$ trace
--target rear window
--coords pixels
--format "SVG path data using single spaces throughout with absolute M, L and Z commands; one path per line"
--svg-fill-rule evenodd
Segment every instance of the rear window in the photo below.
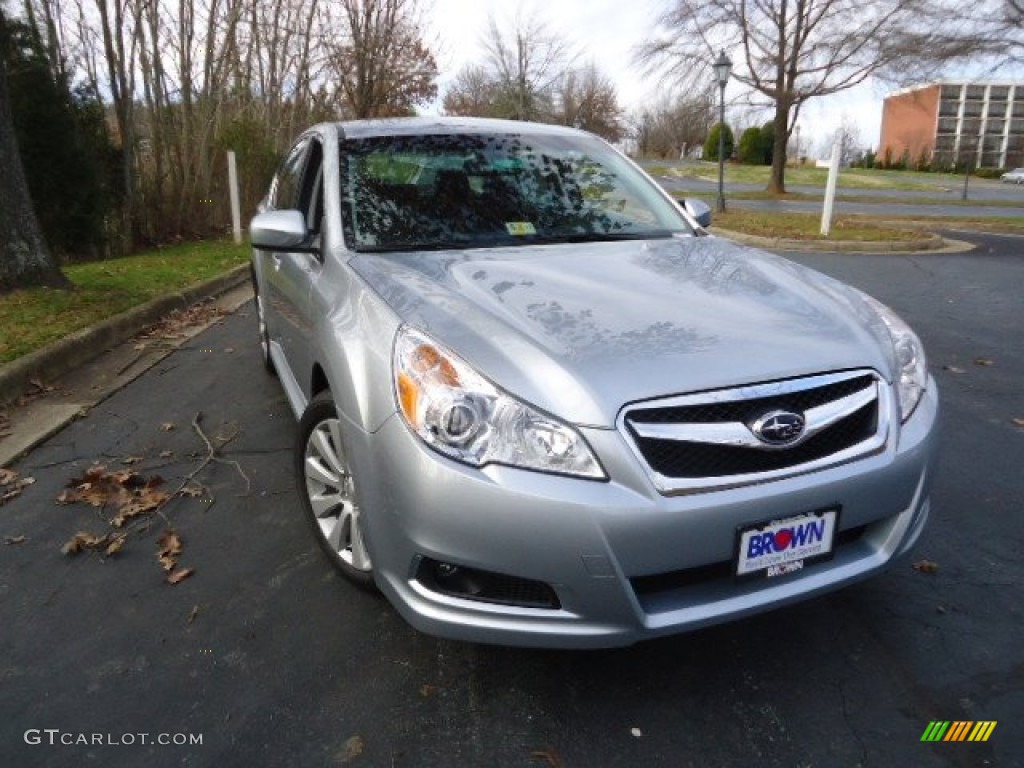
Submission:
M 604 143 L 590 137 L 505 134 L 450 134 L 346 139 L 341 144 L 341 187 L 346 239 L 353 248 L 361 251 L 445 249 L 517 245 L 545 242 L 664 237 L 680 232 L 693 233 L 679 212 L 646 177 Z

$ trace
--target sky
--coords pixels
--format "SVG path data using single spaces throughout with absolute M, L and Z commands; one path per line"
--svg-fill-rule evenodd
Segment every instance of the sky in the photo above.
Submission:
M 432 24 L 441 75 L 439 86 L 442 94 L 454 75 L 466 64 L 483 61 L 482 41 L 490 14 L 499 20 L 510 19 L 518 9 L 528 17 L 533 12 L 554 31 L 560 34 L 579 49 L 581 63 L 592 60 L 617 83 L 620 105 L 629 110 L 654 102 L 666 87 L 655 77 L 646 76 L 632 61 L 632 50 L 650 35 L 656 18 L 667 0 L 549 0 L 544 4 L 511 0 L 430 0 L 428 17 Z M 809 101 L 801 111 L 799 122 L 802 151 L 809 154 L 827 154 L 825 137 L 832 135 L 846 115 L 857 126 L 860 142 L 865 148 L 878 146 L 882 100 L 888 89 L 870 83 L 835 96 Z M 740 92 L 734 80 L 726 92 L 727 102 Z M 731 122 L 740 116 L 738 109 L 731 118 L 727 107 L 726 121 Z M 772 117 L 766 111 L 756 122 L 764 122 Z M 754 121 L 744 114 L 742 123 Z

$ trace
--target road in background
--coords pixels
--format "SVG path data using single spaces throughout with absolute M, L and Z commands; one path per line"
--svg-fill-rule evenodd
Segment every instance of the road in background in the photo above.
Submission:
M 901 312 L 923 336 L 941 393 L 945 445 L 935 482 L 932 518 L 914 555 L 882 576 L 841 592 L 740 622 L 620 650 L 578 653 L 497 648 L 436 640 L 412 631 L 382 599 L 355 590 L 332 571 L 301 516 L 291 471 L 296 426 L 277 381 L 262 372 L 251 305 L 213 327 L 26 457 L 14 469 L 37 480 L 0 512 L 0 590 L 4 627 L 0 640 L 0 765 L 11 766 L 508 766 L 929 766 L 1024 766 L 1024 511 L 1024 430 L 1012 421 L 1023 417 L 1024 239 L 979 236 L 980 249 L 968 254 L 897 256 L 799 254 L 793 258 L 866 289 Z M 134 535 L 119 554 L 63 556 L 59 549 L 76 531 L 103 531 L 110 512 L 54 503 L 66 484 L 96 461 L 162 478 L 170 490 L 203 464 L 209 449 L 191 424 L 200 411 L 202 432 L 232 465 L 210 462 L 195 476 L 207 491 L 171 502 L 149 532 Z M 922 732 L 933 719 L 998 721 L 986 743 L 921 743 Z M 178 565 L 196 569 L 191 577 L 171 587 L 157 561 L 157 538 L 169 523 L 183 541 Z M 202 736 L 201 746 L 144 745 L 137 734 Z M 71 743 L 97 734 L 120 745 Z

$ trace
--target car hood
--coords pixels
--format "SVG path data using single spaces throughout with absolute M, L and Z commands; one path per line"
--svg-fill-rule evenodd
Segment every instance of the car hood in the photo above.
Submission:
M 505 390 L 574 424 L 611 427 L 623 404 L 652 398 L 858 367 L 874 368 L 889 379 L 892 362 L 887 330 L 854 289 L 787 260 L 712 237 L 676 237 L 669 239 L 395 254 L 359 254 L 349 263 L 403 320 L 440 340 Z

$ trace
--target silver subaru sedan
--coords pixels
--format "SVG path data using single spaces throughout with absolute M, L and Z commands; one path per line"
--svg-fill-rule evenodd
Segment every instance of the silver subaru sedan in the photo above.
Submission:
M 382 592 L 412 626 L 435 635 L 478 642 L 572 648 L 616 646 L 735 619 L 839 588 L 877 572 L 913 545 L 926 522 L 936 438 L 937 394 L 919 338 L 891 309 L 853 288 L 781 258 L 708 235 L 709 209 L 697 200 L 678 203 L 618 151 L 589 133 L 548 125 L 473 119 L 412 118 L 317 125 L 299 138 L 282 164 L 251 227 L 256 304 L 265 366 L 277 375 L 300 424 L 293 462 L 302 508 L 330 561 L 355 584 Z

